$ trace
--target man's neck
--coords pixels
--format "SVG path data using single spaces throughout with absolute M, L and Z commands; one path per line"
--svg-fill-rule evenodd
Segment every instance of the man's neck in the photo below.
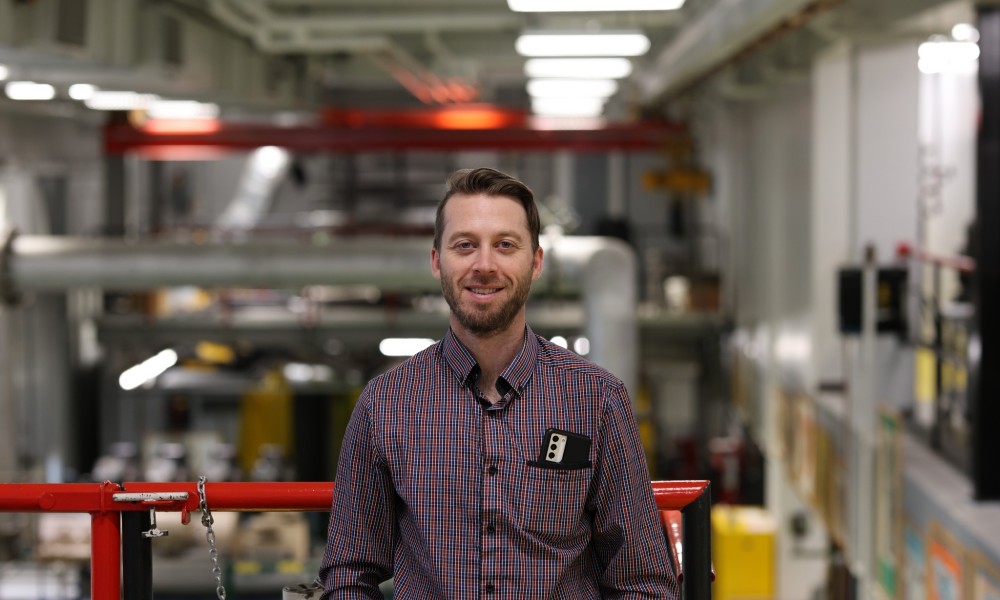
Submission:
M 517 319 L 507 329 L 488 336 L 476 335 L 452 324 L 453 331 L 474 357 L 481 370 L 479 385 L 482 392 L 491 400 L 496 393 L 495 385 L 498 377 L 520 351 L 523 345 L 523 340 L 525 323 L 524 319 Z

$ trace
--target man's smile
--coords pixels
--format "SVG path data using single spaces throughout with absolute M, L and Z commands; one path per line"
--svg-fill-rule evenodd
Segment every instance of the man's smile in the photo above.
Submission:
M 466 289 L 477 295 L 488 295 L 496 293 L 502 290 L 502 287 L 467 287 Z

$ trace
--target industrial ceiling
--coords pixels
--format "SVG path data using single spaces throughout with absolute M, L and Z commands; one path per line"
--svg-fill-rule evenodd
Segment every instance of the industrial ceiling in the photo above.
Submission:
M 525 32 L 553 31 L 598 33 L 636 30 L 649 38 L 649 50 L 630 58 L 632 72 L 620 80 L 616 94 L 605 104 L 604 116 L 619 119 L 662 113 L 670 100 L 708 83 L 738 98 L 739 90 L 806 73 L 814 52 L 841 37 L 869 42 L 898 35 L 921 36 L 948 32 L 950 19 L 933 17 L 947 12 L 972 14 L 971 3 L 921 0 L 688 0 L 675 10 L 599 12 L 516 12 L 503 0 L 0 0 L 0 65 L 7 68 L 7 78 L 49 82 L 57 87 L 57 101 L 71 83 L 85 82 L 107 89 L 132 89 L 142 93 L 220 102 L 224 112 L 279 109 L 312 111 L 321 106 L 391 107 L 485 103 L 530 110 L 524 57 L 515 50 L 518 37 Z

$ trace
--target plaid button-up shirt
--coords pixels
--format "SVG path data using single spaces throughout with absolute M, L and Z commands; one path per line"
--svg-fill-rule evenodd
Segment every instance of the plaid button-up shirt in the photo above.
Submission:
M 359 400 L 346 431 L 337 472 L 327 546 L 319 574 L 325 585 L 324 598 L 381 598 L 377 583 L 393 576 L 396 599 L 471 598 L 533 600 L 552 598 L 673 598 L 676 588 L 629 399 L 622 382 L 604 370 L 526 329 L 522 350 L 497 380 L 501 400 L 492 406 L 475 393 L 480 370 L 471 354 L 449 330 L 443 340 L 368 383 Z M 589 461 L 567 468 L 535 467 L 547 428 L 555 427 L 591 438 Z

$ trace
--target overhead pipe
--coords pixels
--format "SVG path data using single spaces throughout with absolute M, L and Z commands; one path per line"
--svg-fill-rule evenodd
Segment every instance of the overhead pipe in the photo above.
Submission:
M 511 13 L 419 15 L 347 17 L 343 15 L 334 18 L 313 16 L 293 19 L 277 16 L 260 3 L 232 3 L 227 0 L 209 0 L 208 9 L 213 16 L 236 32 L 249 38 L 260 51 L 275 54 L 299 53 L 326 54 L 333 52 L 347 52 L 367 56 L 424 103 L 468 102 L 476 97 L 475 88 L 471 84 L 460 82 L 461 93 L 456 98 L 441 80 L 428 69 L 411 58 L 387 35 L 391 32 L 422 32 L 428 30 L 456 29 L 461 30 L 494 29 L 513 17 Z
M 204 287 L 248 286 L 277 288 L 310 285 L 374 285 L 386 289 L 438 292 L 441 285 L 430 275 L 429 258 L 432 239 L 421 237 L 357 237 L 337 239 L 325 244 L 282 241 L 227 243 L 185 243 L 157 240 L 129 241 L 118 239 L 11 235 L 0 247 L 0 297 L 10 299 L 32 291 L 61 291 L 76 287 L 94 287 L 125 291 L 184 285 Z M 545 265 L 534 290 L 580 295 L 585 315 L 584 333 L 590 341 L 589 359 L 619 376 L 634 395 L 638 379 L 637 262 L 632 247 L 615 238 L 544 235 Z
M 640 94 L 644 103 L 651 104 L 680 93 L 696 84 L 717 73 L 723 68 L 749 53 L 773 41 L 785 33 L 799 28 L 819 14 L 841 4 L 845 0 L 756 0 L 752 2 L 737 0 L 719 0 L 687 26 L 655 58 L 656 67 L 640 84 Z
M 215 229 L 234 231 L 246 231 L 252 229 L 269 210 L 277 187 L 284 181 L 291 164 L 291 155 L 287 150 L 276 146 L 264 146 L 253 151 L 246 162 L 234 195 L 215 223 Z
M 341 14 L 324 18 L 314 15 L 292 18 L 274 16 L 260 23 L 275 34 L 301 36 L 306 39 L 329 35 L 333 36 L 346 34 L 377 33 L 421 34 L 427 31 L 487 31 L 491 32 L 504 29 L 517 30 L 523 23 L 517 15 L 508 11 L 474 12 L 441 11 L 432 13 L 424 12 L 353 16 Z
M 324 34 L 330 35 L 372 33 L 422 33 L 429 30 L 440 31 L 459 31 L 515 29 L 522 25 L 522 18 L 509 11 L 441 11 L 434 13 L 418 12 L 387 14 L 367 14 L 358 16 L 342 13 L 315 13 L 298 17 L 288 17 L 272 11 L 262 4 L 250 2 L 234 2 L 230 0 L 209 0 L 208 8 L 213 16 L 240 33 L 250 35 L 266 30 L 278 35 L 305 40 Z
M 239 0 L 208 0 L 209 12 L 220 21 L 241 34 L 251 36 L 262 31 L 268 31 L 270 35 L 306 41 L 326 36 L 369 34 L 422 34 L 427 32 L 518 31 L 525 27 L 564 29 L 579 27 L 579 16 L 570 14 L 562 15 L 557 13 L 525 15 L 506 10 L 458 10 L 370 12 L 366 14 L 352 14 L 323 3 L 318 11 L 291 16 L 286 12 L 274 11 L 264 3 Z M 633 16 L 610 12 L 588 14 L 587 20 L 598 23 L 604 29 L 626 28 L 636 25 Z M 677 11 L 655 11 L 643 14 L 641 21 L 645 27 L 667 27 L 677 25 L 681 19 Z M 300 50 L 309 52 L 308 45 Z
M 355 238 L 339 240 L 328 245 L 292 242 L 198 243 L 153 240 L 139 241 L 105 238 L 79 238 L 17 235 L 11 241 L 7 269 L 8 283 L 12 291 L 57 291 L 75 287 L 90 286 L 118 290 L 140 290 L 167 286 L 190 285 L 205 287 L 246 286 L 282 288 L 313 284 L 351 284 L 362 283 L 406 289 L 428 290 L 436 283 L 430 275 L 428 260 L 430 244 L 425 239 Z
M 309 40 L 308 45 L 310 53 L 323 54 L 344 52 L 362 54 L 392 50 L 395 46 L 391 39 L 385 36 L 366 35 L 354 36 L 341 35 Z M 256 47 L 261 51 L 274 54 L 293 54 L 302 52 L 303 41 L 296 38 L 288 38 L 267 30 L 256 31 L 253 37 Z
M 606 368 L 623 380 L 634 399 L 638 390 L 639 362 L 639 340 L 637 310 L 637 263 L 634 251 L 628 244 L 615 238 L 588 236 L 563 236 L 549 240 L 546 256 L 543 278 L 548 271 L 548 285 L 557 288 L 561 286 L 580 295 L 584 307 L 585 333 L 590 342 L 590 360 Z

